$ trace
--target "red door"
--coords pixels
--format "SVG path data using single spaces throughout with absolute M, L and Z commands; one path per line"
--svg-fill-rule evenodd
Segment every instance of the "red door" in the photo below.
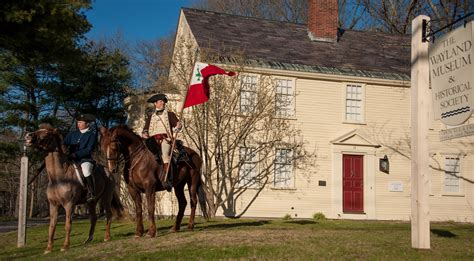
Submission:
M 356 213 L 363 213 L 364 209 L 363 208 L 363 155 L 343 155 L 343 212 Z

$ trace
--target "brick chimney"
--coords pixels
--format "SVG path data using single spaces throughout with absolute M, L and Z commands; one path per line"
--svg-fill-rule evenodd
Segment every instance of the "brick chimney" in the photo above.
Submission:
M 337 42 L 338 32 L 338 0 L 308 0 L 308 34 L 311 40 L 314 41 Z

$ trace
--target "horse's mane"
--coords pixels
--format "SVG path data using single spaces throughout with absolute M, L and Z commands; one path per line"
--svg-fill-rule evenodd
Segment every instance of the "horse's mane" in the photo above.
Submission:
M 132 136 L 141 140 L 142 138 L 132 130 L 129 126 L 124 124 L 120 124 L 120 125 L 115 126 L 109 129 L 110 133 L 111 133 L 116 130 L 122 130 L 130 133 Z
M 59 147 L 62 151 L 62 152 L 66 154 L 67 149 L 63 143 L 63 137 L 60 132 L 55 129 L 50 123 L 43 123 L 39 124 L 39 130 L 44 130 L 53 131 L 52 133 L 57 141 L 59 145 Z

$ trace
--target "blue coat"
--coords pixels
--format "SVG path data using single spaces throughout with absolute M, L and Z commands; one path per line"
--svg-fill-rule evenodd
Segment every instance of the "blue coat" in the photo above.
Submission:
M 97 144 L 97 134 L 90 129 L 84 133 L 82 133 L 78 130 L 69 133 L 64 140 L 64 143 L 69 149 L 70 156 L 76 161 L 92 161 L 92 154 Z

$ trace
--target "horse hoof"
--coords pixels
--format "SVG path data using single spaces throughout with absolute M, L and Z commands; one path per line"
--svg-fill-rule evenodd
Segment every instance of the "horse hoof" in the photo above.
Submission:
M 110 241 L 110 238 L 104 238 L 104 242 L 106 242 Z
M 62 249 L 59 251 L 64 252 L 68 249 L 66 248 L 60 248 Z
M 83 244 L 84 245 L 92 241 L 94 239 L 90 237 L 84 241 Z
M 45 249 L 44 254 L 48 254 L 51 253 L 51 250 L 46 250 Z
M 141 235 L 136 235 L 135 234 L 134 239 L 138 240 L 137 239 L 141 238 Z

